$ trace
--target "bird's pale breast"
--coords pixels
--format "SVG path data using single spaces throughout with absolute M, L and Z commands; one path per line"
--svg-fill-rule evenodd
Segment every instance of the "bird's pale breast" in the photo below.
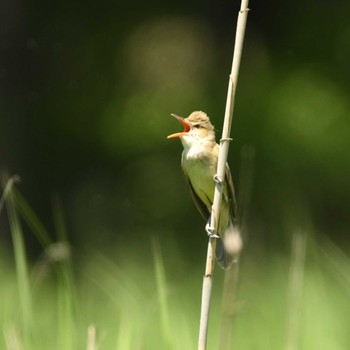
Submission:
M 184 172 L 189 178 L 194 190 L 198 196 L 206 205 L 209 211 L 211 210 L 211 206 L 213 201 L 213 197 L 215 185 L 213 178 L 216 172 L 217 162 L 217 152 L 213 151 L 213 153 L 209 154 L 206 152 L 206 148 L 202 147 L 190 147 L 192 148 L 183 151 L 182 160 L 182 165 Z

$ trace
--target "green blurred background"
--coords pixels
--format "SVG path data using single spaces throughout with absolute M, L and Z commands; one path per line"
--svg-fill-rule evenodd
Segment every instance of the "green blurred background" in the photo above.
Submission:
M 205 242 L 201 233 L 201 220 L 192 204 L 180 170 L 181 143 L 165 139 L 168 134 L 178 130 L 179 126 L 169 115 L 175 113 L 185 116 L 194 110 L 204 110 L 210 115 L 220 136 L 225 105 L 228 76 L 231 64 L 238 2 L 195 2 L 157 3 L 125 2 L 65 1 L 48 4 L 42 1 L 24 2 L 4 1 L 1 7 L 1 107 L 0 146 L 2 167 L 22 177 L 20 189 L 47 226 L 51 223 L 51 196 L 58 193 L 67 216 L 70 236 L 77 246 L 125 244 L 136 239 L 148 239 L 151 234 L 174 235 L 192 248 Z M 350 5 L 346 2 L 313 1 L 297 6 L 291 1 L 283 4 L 271 1 L 267 4 L 251 3 L 238 89 L 229 160 L 239 192 L 238 176 L 241 165 L 240 152 L 243 145 L 250 144 L 256 150 L 253 192 L 249 220 L 256 230 L 250 236 L 263 242 L 272 239 L 279 245 L 285 240 L 278 231 L 284 215 L 299 209 L 300 201 L 309 212 L 318 229 L 332 232 L 332 239 L 346 239 L 349 220 L 350 130 L 348 97 L 350 86 L 347 70 L 350 59 L 350 26 L 347 21 Z
M 85 268 L 84 264 L 97 252 L 114 263 L 143 269 L 152 268 L 152 236 L 159 240 L 166 268 L 180 280 L 194 271 L 202 271 L 207 243 L 202 220 L 192 203 L 180 169 L 181 143 L 177 140 L 166 140 L 167 135 L 181 129 L 169 113 L 186 116 L 195 110 L 206 110 L 221 135 L 229 72 L 231 67 L 238 1 L 178 1 L 174 2 L 108 1 L 20 1 L 2 0 L 0 15 L 0 167 L 21 177 L 19 190 L 50 232 L 54 232 L 54 198 L 59 198 L 79 276 Z M 251 1 L 234 114 L 229 160 L 238 193 L 245 176 L 253 176 L 251 201 L 245 213 L 247 225 L 247 242 L 244 253 L 251 264 L 271 258 L 271 272 L 282 265 L 272 263 L 276 257 L 289 257 L 293 233 L 300 229 L 315 241 L 324 236 L 346 251 L 349 247 L 348 230 L 350 218 L 350 128 L 349 77 L 350 47 L 350 3 L 345 1 L 312 1 L 297 4 L 293 1 Z M 43 249 L 28 228 L 23 225 L 29 261 L 36 262 Z M 11 237 L 6 216 L 3 211 L 0 216 L 1 244 L 5 255 L 11 255 Z M 254 173 L 240 176 L 246 160 L 241 150 L 246 145 L 255 150 Z M 200 273 L 193 277 L 200 286 Z M 288 274 L 288 263 L 283 273 Z

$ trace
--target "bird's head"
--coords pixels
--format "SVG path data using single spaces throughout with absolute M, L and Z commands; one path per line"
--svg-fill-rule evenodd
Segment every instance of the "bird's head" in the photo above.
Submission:
M 206 113 L 199 111 L 192 112 L 186 119 L 174 114 L 170 114 L 173 116 L 183 125 L 184 129 L 182 132 L 175 133 L 168 136 L 167 138 L 174 138 L 179 137 L 185 146 L 186 145 L 190 146 L 194 143 L 199 141 L 201 142 L 205 141 L 214 142 L 215 140 L 215 134 L 214 127 L 211 123 L 209 118 Z

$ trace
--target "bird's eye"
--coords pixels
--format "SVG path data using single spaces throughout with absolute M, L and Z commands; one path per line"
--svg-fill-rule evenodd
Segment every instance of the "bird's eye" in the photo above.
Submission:
M 200 128 L 200 124 L 194 124 L 193 127 L 196 128 Z

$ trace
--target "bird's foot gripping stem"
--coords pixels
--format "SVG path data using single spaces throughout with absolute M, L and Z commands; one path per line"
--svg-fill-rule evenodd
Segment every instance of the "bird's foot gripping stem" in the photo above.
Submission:
M 216 239 L 220 238 L 220 236 L 216 234 L 215 235 L 214 229 L 211 225 L 211 218 L 209 217 L 208 221 L 205 227 L 205 229 L 207 233 L 209 238 L 216 238 Z
M 222 179 L 220 178 L 219 178 L 218 174 L 215 174 L 213 177 L 213 179 L 217 184 L 222 185 L 224 183 Z

